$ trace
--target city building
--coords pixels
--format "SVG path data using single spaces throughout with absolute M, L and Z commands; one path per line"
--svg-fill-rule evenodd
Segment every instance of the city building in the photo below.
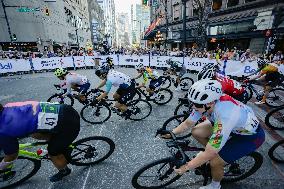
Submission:
M 116 20 L 117 26 L 117 47 L 121 48 L 122 47 L 126 48 L 130 46 L 129 31 L 129 17 L 127 13 L 118 13 L 117 16 L 117 22 Z
M 116 22 L 115 13 L 115 7 L 114 0 L 97 0 L 98 3 L 101 7 L 104 13 L 105 32 L 105 34 L 104 41 L 108 43 L 107 44 L 109 47 L 114 46 L 116 46 L 116 35 L 117 37 L 116 30 L 116 25 L 115 20 Z
M 284 4 L 283 0 L 273 0 L 269 1 L 265 0 L 213 0 L 208 20 L 207 37 L 207 44 L 209 49 L 214 49 L 218 46 L 222 48 L 226 47 L 231 48 L 236 47 L 240 49 L 245 49 L 249 48 L 256 52 L 263 52 L 272 47 L 272 49 L 284 49 L 284 39 L 283 8 Z M 183 2 L 186 2 L 186 47 L 190 47 L 195 46 L 199 35 L 197 28 L 200 24 L 198 21 L 198 12 L 199 6 L 196 4 L 196 0 L 153 0 L 150 1 L 151 13 L 151 23 L 148 29 L 145 33 L 145 38 L 151 41 L 153 46 L 155 45 L 154 40 L 155 36 L 158 31 L 162 32 L 164 41 L 167 43 L 167 48 L 177 48 L 182 49 L 184 29 L 183 28 Z M 166 45 L 160 45 L 163 47 Z
M 3 50 L 7 50 L 11 49 L 40 51 L 47 50 L 53 51 L 57 49 L 85 47 L 86 43 L 91 40 L 91 35 L 89 21 L 88 5 L 87 0 L 66 0 L 62 1 L 56 0 L 46 0 L 42 1 L 32 0 L 1 0 L 0 9 L 0 45 Z
M 105 26 L 104 17 L 104 13 L 101 7 L 98 3 L 97 0 L 88 0 L 89 16 L 90 20 L 91 32 L 92 45 L 93 43 L 94 48 L 98 48 L 98 46 L 102 44 L 105 33 Z

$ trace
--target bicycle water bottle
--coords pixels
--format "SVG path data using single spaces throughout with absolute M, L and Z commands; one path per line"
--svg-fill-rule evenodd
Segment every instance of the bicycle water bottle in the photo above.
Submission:
M 48 153 L 49 152 L 45 149 L 40 148 L 40 149 L 37 150 L 37 155 L 43 157 L 47 155 Z

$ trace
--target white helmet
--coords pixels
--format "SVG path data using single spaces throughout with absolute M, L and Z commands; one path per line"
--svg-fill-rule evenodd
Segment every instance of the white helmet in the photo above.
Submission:
M 214 101 L 219 99 L 222 95 L 223 93 L 221 84 L 217 81 L 215 80 L 206 79 L 198 81 L 191 86 L 188 93 L 188 99 L 192 102 L 198 104 L 206 104 Z
M 144 69 L 144 65 L 142 63 L 138 63 L 140 64 L 135 65 L 135 69 L 138 70 L 142 69 L 143 67 Z
M 218 66 L 210 63 L 210 64 L 205 65 L 202 69 L 198 74 L 197 76 L 197 80 L 208 79 L 212 79 L 217 71 L 218 71 Z

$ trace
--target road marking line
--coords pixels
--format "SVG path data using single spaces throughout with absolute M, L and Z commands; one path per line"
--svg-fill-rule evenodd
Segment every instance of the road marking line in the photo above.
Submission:
M 283 179 L 284 179 L 284 174 L 279 167 L 279 166 L 276 165 L 272 159 L 271 162 L 274 168 L 279 172 Z
M 86 189 L 85 188 L 87 182 L 88 176 L 89 178 L 90 170 L 91 166 L 89 166 L 87 175 L 83 185 L 82 189 Z

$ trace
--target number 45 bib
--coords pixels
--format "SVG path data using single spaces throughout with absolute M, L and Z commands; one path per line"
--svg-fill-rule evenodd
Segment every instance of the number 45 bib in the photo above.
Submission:
M 52 129 L 56 126 L 58 121 L 58 117 L 60 106 L 60 104 L 56 103 L 42 103 L 41 101 L 40 106 L 40 111 L 38 115 L 38 129 Z

